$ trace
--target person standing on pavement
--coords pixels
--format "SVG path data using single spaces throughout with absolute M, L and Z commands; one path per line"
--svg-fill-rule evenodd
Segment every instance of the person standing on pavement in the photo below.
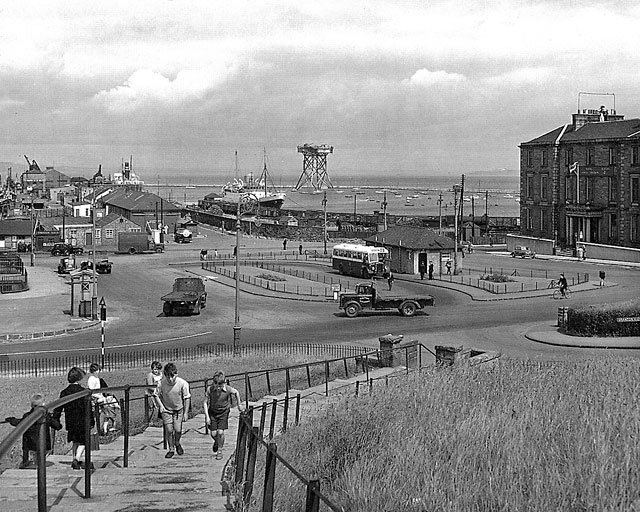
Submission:
M 54 409 L 53 414 L 53 418 L 57 421 L 59 421 L 63 411 L 65 415 L 65 427 L 67 431 L 67 441 L 72 443 L 72 461 L 71 466 L 73 470 L 82 469 L 83 465 L 82 458 L 86 446 L 85 428 L 86 402 L 84 398 L 80 398 Z M 60 392 L 60 398 L 75 394 L 86 389 L 79 383 L 85 378 L 85 372 L 81 369 L 77 367 L 72 367 L 69 371 L 67 376 L 68 386 Z M 93 415 L 89 414 L 92 428 L 94 425 L 94 420 Z
M 420 263 L 419 267 L 420 279 L 423 280 L 424 278 L 425 272 L 425 268 L 424 263 Z
M 393 284 L 394 280 L 394 277 L 392 273 L 390 273 L 387 279 L 388 283 L 388 290 L 391 291 L 392 289 Z
M 605 275 L 606 275 L 604 270 L 601 270 L 599 273 L 600 283 L 600 287 L 604 287 L 605 285 Z
M 283 250 L 286 251 L 287 247 L 287 241 L 286 237 L 283 241 Z
M 220 371 L 216 371 L 213 376 L 212 383 L 205 392 L 204 409 L 205 420 L 207 427 L 214 442 L 212 449 L 217 461 L 223 458 L 222 452 L 225 441 L 225 432 L 228 428 L 228 420 L 231 407 L 237 406 L 240 412 L 243 410 L 239 393 L 238 391 L 227 383 L 224 372 Z
M 451 274 L 451 260 L 447 260 L 446 265 L 446 272 L 447 274 Z
M 434 268 L 433 261 L 429 262 L 428 271 L 428 278 L 429 280 L 433 280 L 433 276 Z
M 303 247 L 301 243 L 298 248 L 300 256 L 301 255 L 303 254 Z
M 179 455 L 183 455 L 184 451 L 180 443 L 182 432 L 182 422 L 188 420 L 191 398 L 189 386 L 187 381 L 177 376 L 178 372 L 176 365 L 171 362 L 165 365 L 163 371 L 163 376 L 155 392 L 155 397 L 158 408 L 162 417 L 165 437 L 167 441 L 169 450 L 164 458 L 172 458 L 174 455 L 174 450 Z

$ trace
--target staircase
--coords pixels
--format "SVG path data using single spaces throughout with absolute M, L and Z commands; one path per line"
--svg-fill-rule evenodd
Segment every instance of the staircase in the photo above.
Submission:
M 235 449 L 239 416 L 237 408 L 231 410 L 222 460 L 216 460 L 212 452 L 212 442 L 204 423 L 204 414 L 199 414 L 184 423 L 182 441 L 184 455 L 166 459 L 161 427 L 148 427 L 143 433 L 129 438 L 128 467 L 123 467 L 123 437 L 91 453 L 94 469 L 91 478 L 91 498 L 84 498 L 85 480 L 83 470 L 72 470 L 70 455 L 52 455 L 47 458 L 47 511 L 52 512 L 67 512 L 71 510 L 81 512 L 205 511 L 224 512 L 229 499 L 223 492 L 223 474 Z M 0 475 L 0 511 L 5 512 L 31 512 L 38 509 L 37 471 L 33 469 L 22 470 L 10 469 Z M 353 394 L 356 381 L 365 389 L 368 375 L 362 374 L 348 379 L 337 379 L 329 383 L 329 397 L 325 396 L 325 384 L 303 390 L 289 390 L 289 397 L 301 395 L 300 417 L 317 414 L 330 404 L 340 400 L 342 394 Z M 273 400 L 282 400 L 285 395 L 269 396 L 248 405 L 254 407 L 253 426 L 260 426 L 261 413 L 266 415 L 264 436 L 269 434 Z M 369 379 L 378 379 L 405 369 L 398 367 L 369 370 Z M 281 402 L 277 408 L 274 426 L 274 435 L 281 431 L 283 418 Z M 295 423 L 295 404 L 288 412 L 288 424 Z

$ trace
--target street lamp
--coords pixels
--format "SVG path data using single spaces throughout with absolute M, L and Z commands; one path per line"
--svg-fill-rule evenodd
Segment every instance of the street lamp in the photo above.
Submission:
M 326 212 L 327 206 L 327 194 L 324 190 L 322 203 L 323 207 L 324 217 L 323 231 L 324 249 L 324 253 L 326 256 L 327 252 L 327 210 Z
M 34 247 L 35 243 L 35 230 L 33 210 L 34 206 L 33 199 L 33 195 L 30 193 L 31 197 L 30 211 L 31 225 L 31 233 L 30 248 L 31 246 L 30 255 L 30 266 L 33 267 L 35 259 Z
M 253 194 L 248 193 L 242 195 L 238 200 L 236 216 L 236 235 L 235 258 L 235 316 L 233 330 L 233 354 L 236 354 L 237 347 L 240 341 L 240 332 L 241 330 L 239 312 L 239 256 L 241 221 L 241 216 L 248 213 L 258 206 L 258 198 Z
M 95 240 L 96 228 L 95 219 L 96 215 L 95 208 L 95 185 L 94 183 L 92 206 L 91 210 L 92 220 L 92 235 L 91 239 L 92 241 L 92 281 L 93 285 L 92 290 L 92 304 L 91 308 L 92 314 L 92 320 L 97 320 L 98 316 L 97 287 L 96 263 L 95 256 L 96 251 Z
M 453 186 L 454 198 L 454 270 L 453 274 L 457 276 L 458 243 L 458 211 L 457 202 L 458 194 L 461 190 L 461 185 L 456 184 Z M 462 202 L 462 197 L 460 199 Z

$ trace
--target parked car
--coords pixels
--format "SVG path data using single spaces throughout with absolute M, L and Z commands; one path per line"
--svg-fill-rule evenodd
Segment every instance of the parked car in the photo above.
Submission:
M 68 274 L 72 271 L 77 269 L 75 257 L 64 257 L 60 259 L 57 270 L 58 274 Z
M 76 254 L 83 254 L 83 247 L 79 246 L 74 246 L 70 244 L 64 243 L 55 243 L 51 250 L 51 256 L 64 256 Z
M 110 274 L 112 270 L 112 263 L 108 259 L 104 259 L 96 262 L 96 273 L 103 274 Z M 93 270 L 93 260 L 86 260 L 81 262 L 81 270 Z
M 529 248 L 525 246 L 516 246 L 512 252 L 511 253 L 511 257 L 515 258 L 516 257 L 525 258 L 529 257 L 530 258 L 535 258 L 535 252 Z

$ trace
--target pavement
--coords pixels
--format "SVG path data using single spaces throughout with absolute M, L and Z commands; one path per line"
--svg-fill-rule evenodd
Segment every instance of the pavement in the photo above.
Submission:
M 30 289 L 25 292 L 10 294 L 0 294 L 0 307 L 3 313 L 0 328 L 0 344 L 52 336 L 57 336 L 99 326 L 100 322 L 69 315 L 70 303 L 70 287 L 65 283 L 65 279 L 49 268 L 35 266 L 28 268 Z M 564 334 L 555 326 L 542 323 L 526 333 L 527 338 L 536 342 L 559 346 L 600 348 L 640 348 L 640 337 L 613 338 L 579 337 Z M 553 290 L 545 288 L 520 292 L 497 294 L 456 281 L 460 276 L 442 276 L 438 279 L 421 281 L 419 276 L 396 274 L 396 280 L 423 284 L 427 286 L 444 288 L 465 294 L 475 301 L 498 301 L 550 296 Z M 331 299 L 324 297 L 297 296 L 265 289 L 245 283 L 241 283 L 242 292 L 282 299 L 326 302 Z M 192 273 L 216 280 L 223 285 L 236 286 L 233 279 L 201 270 L 197 261 Z M 605 265 L 640 268 L 640 263 L 589 259 L 589 263 L 600 263 Z M 574 294 L 598 288 L 599 282 L 591 281 L 570 286 Z M 542 260 L 571 261 L 576 258 L 542 255 L 535 258 Z M 508 255 L 508 252 L 491 248 L 493 253 Z M 606 287 L 617 286 L 614 282 L 606 281 Z M 558 306 L 564 305 L 563 301 L 558 301 Z M 476 252 L 484 248 L 476 246 Z M 253 244 L 261 240 L 251 240 Z

